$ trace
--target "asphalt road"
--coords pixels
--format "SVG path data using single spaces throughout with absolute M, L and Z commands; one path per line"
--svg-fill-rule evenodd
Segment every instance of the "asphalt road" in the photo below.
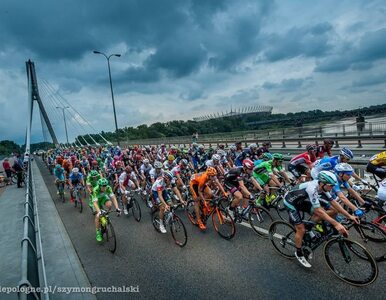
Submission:
M 185 215 L 181 213 L 188 235 L 188 244 L 182 249 L 174 244 L 170 233 L 163 235 L 155 231 L 150 220 L 150 216 L 144 204 L 140 202 L 142 210 L 142 220 L 138 224 L 133 218 L 124 216 L 118 217 L 112 215 L 112 219 L 117 236 L 117 250 L 114 255 L 96 242 L 93 217 L 88 209 L 81 214 L 68 202 L 63 204 L 57 200 L 54 178 L 42 164 L 40 158 L 36 160 L 65 226 L 92 285 L 102 287 L 117 286 L 137 286 L 140 293 L 120 294 L 97 293 L 97 299 L 155 299 L 179 299 L 328 299 L 384 299 L 386 276 L 386 262 L 379 264 L 379 276 L 376 282 L 369 286 L 361 288 L 351 286 L 337 279 L 329 270 L 322 255 L 322 246 L 316 251 L 312 269 L 307 270 L 298 265 L 296 261 L 287 259 L 276 253 L 269 241 L 256 236 L 250 228 L 238 224 L 236 236 L 232 240 L 227 241 L 218 236 L 210 224 L 205 233 L 199 232 L 197 228 L 192 226 Z

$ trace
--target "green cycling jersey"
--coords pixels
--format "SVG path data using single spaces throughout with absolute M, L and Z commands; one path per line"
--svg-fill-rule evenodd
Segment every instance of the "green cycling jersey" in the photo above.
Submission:
M 93 189 L 98 185 L 98 181 L 101 177 L 102 178 L 100 174 L 99 173 L 97 177 L 91 177 L 90 173 L 87 177 L 86 181 L 86 185 L 91 185 Z
M 106 187 L 104 191 L 101 191 L 101 188 L 98 184 L 93 190 L 93 192 L 90 198 L 90 204 L 89 202 L 90 207 L 93 207 L 93 202 L 98 202 L 98 205 L 100 208 L 103 207 L 106 202 L 109 201 L 114 194 L 111 187 L 109 186 Z

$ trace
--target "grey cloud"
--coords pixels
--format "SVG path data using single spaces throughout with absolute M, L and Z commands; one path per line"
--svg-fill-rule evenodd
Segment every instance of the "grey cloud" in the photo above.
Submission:
M 372 75 L 364 77 L 358 80 L 353 81 L 352 86 L 353 87 L 362 87 L 376 85 L 384 83 L 386 83 L 386 73 L 381 74 L 373 75 Z
M 315 71 L 320 72 L 331 72 L 344 71 L 350 69 L 361 70 L 371 68 L 373 62 L 386 58 L 386 28 L 384 28 L 379 30 L 365 33 L 360 40 L 357 46 L 351 44 L 351 47 L 347 47 L 347 45 L 334 55 L 318 62 Z
M 262 86 L 264 89 L 269 90 L 276 90 L 274 89 L 284 92 L 291 92 L 299 90 L 301 88 L 309 87 L 309 86 L 313 85 L 313 83 L 312 78 L 308 77 L 306 78 L 300 78 L 294 79 L 296 78 L 289 79 L 285 79 L 278 83 L 269 82 L 265 82 Z
M 310 27 L 292 28 L 285 33 L 280 35 L 276 34 L 272 34 L 266 37 L 266 44 L 267 50 L 264 51 L 264 55 L 268 61 L 275 61 L 292 58 L 297 56 L 316 57 L 324 56 L 331 48 L 329 41 L 329 35 L 333 28 L 331 24 L 327 23 L 320 23 Z

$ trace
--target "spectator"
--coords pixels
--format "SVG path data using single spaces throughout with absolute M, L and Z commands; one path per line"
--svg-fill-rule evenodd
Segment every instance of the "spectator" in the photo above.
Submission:
M 3 164 L 3 168 L 6 174 L 6 176 L 8 180 L 7 185 L 12 184 L 11 178 L 12 174 L 12 169 L 10 164 L 8 158 L 5 158 L 3 161 L 2 166 Z
M 13 168 L 17 175 L 17 186 L 18 188 L 22 188 L 23 176 L 23 170 L 22 163 L 20 163 L 20 154 L 15 161 L 14 159 L 14 162 L 12 169 Z

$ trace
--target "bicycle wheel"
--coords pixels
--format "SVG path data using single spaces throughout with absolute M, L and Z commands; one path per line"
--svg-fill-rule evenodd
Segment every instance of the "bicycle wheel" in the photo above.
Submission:
M 278 215 L 280 219 L 284 221 L 288 220 L 288 213 L 286 208 L 284 204 L 284 199 L 282 196 L 278 196 L 280 197 L 276 198 L 272 204 L 273 207 L 275 208 Z
M 131 202 L 132 207 L 131 205 L 132 212 L 134 219 L 138 222 L 140 222 L 141 218 L 141 209 L 139 205 L 139 204 L 135 198 L 133 198 L 132 197 Z
M 112 225 L 111 221 L 107 221 L 109 222 L 106 225 L 106 229 L 104 233 L 107 246 L 108 250 L 112 253 L 115 253 L 116 249 L 116 237 L 113 225 Z
M 212 215 L 212 222 L 215 229 L 218 234 L 223 238 L 229 240 L 234 237 L 234 236 L 236 232 L 236 228 L 234 222 L 232 218 L 227 211 L 220 208 L 216 207 L 213 212 Z
M 273 219 L 268 210 L 263 207 L 254 206 L 249 212 L 249 223 L 251 226 L 254 232 L 259 236 L 264 238 L 268 238 L 268 231 L 270 226 L 273 221 Z
M 296 249 L 295 242 L 295 234 L 296 232 L 294 227 L 290 224 L 286 222 L 282 221 L 274 221 L 269 228 L 269 238 L 274 247 L 277 252 L 283 256 L 287 258 L 295 258 L 295 253 Z
M 78 194 L 76 198 L 75 202 L 78 202 L 78 208 L 80 213 L 82 213 L 83 209 L 83 202 L 80 196 L 80 194 Z
M 359 286 L 365 286 L 370 284 L 375 281 L 378 275 L 378 268 L 376 262 L 370 253 L 361 244 L 342 237 L 338 237 L 327 241 L 324 247 L 324 254 L 326 262 L 331 271 L 340 279 L 352 285 Z
M 351 238 L 359 241 L 365 246 L 367 250 L 371 252 L 374 257 L 376 261 L 382 261 L 386 253 L 386 233 L 378 226 L 374 224 L 366 222 L 362 222 L 354 227 L 356 231 L 350 236 Z
M 186 212 L 189 220 L 193 225 L 197 225 L 196 218 L 196 214 L 194 206 L 195 204 L 194 200 L 189 200 L 186 207 Z
M 182 221 L 177 215 L 173 214 L 173 218 L 170 223 L 170 230 L 173 238 L 175 242 L 178 246 L 183 247 L 186 245 L 187 241 L 187 233 L 184 225 Z
M 152 221 L 153 227 L 154 227 L 156 231 L 160 233 L 161 232 L 159 228 L 160 224 L 159 214 L 159 210 L 157 209 L 152 212 Z

